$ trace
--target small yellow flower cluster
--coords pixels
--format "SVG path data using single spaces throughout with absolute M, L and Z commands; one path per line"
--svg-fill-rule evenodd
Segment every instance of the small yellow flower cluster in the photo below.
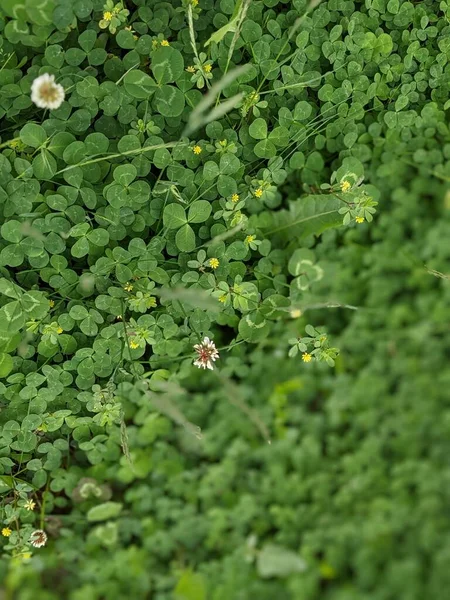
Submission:
M 205 64 L 203 68 L 206 73 L 210 73 L 212 69 L 212 65 L 211 64 L 207 64 L 206 66 Z
M 133 349 L 137 349 L 139 347 L 139 343 L 135 342 L 137 341 L 132 340 L 130 343 L 130 348 Z
M 239 195 L 237 193 L 233 193 L 235 194 L 232 194 L 231 198 L 232 202 L 236 203 L 237 202 L 239 201 Z
M 50 309 L 51 307 L 52 309 L 55 305 L 55 304 L 54 300 L 49 300 Z
M 60 326 L 58 326 L 57 330 L 57 334 L 62 334 L 63 332 L 63 328 Z
M 4 527 L 1 532 L 3 537 L 9 537 L 11 535 L 12 531 L 9 527 Z
M 127 292 L 131 292 L 133 290 L 133 286 L 130 282 L 126 282 L 126 283 L 123 289 Z
M 365 221 L 364 217 L 358 216 L 355 219 L 356 223 L 360 224 L 364 222 Z
M 345 180 L 346 181 L 342 181 L 340 185 L 341 189 L 341 191 L 345 193 L 349 191 L 351 189 L 351 185 L 350 182 Z
M 225 293 L 223 294 L 218 298 L 219 302 L 224 303 L 226 302 L 227 298 L 227 294 Z
M 260 187 L 254 191 L 254 196 L 257 198 L 261 198 L 263 194 L 263 189 Z
M 166 41 L 165 39 L 161 41 L 161 46 L 166 47 L 170 46 L 170 44 L 167 39 Z
M 186 71 L 190 73 L 195 73 L 195 67 L 191 65 L 186 68 Z
M 290 311 L 290 315 L 292 319 L 298 318 L 302 316 L 302 311 L 299 309 L 293 309 Z
M 113 17 L 113 13 L 109 11 L 105 11 L 103 15 L 103 19 L 106 21 L 110 22 L 111 21 Z
M 220 263 L 219 264 L 219 260 L 216 258 L 211 258 L 209 261 L 209 266 L 214 270 L 218 268 Z
M 195 145 L 192 149 L 192 150 L 195 155 L 199 155 L 202 151 L 202 149 L 199 145 Z
M 303 362 L 307 363 L 311 362 L 312 358 L 312 355 L 310 353 L 306 352 L 305 351 L 302 355 L 302 358 Z
M 249 244 L 255 240 L 256 238 L 256 236 L 254 235 L 248 235 L 245 239 L 245 241 L 248 245 Z

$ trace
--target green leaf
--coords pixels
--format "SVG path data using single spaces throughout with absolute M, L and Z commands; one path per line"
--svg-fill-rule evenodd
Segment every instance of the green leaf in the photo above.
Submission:
M 160 47 L 152 54 L 152 69 L 155 79 L 159 85 L 174 82 L 180 77 L 184 70 L 184 62 L 182 54 L 177 50 L 171 47 Z
M 125 76 L 123 80 L 125 89 L 131 96 L 140 100 L 148 99 L 155 91 L 157 87 L 156 83 L 150 76 L 143 72 L 138 70 L 130 70 Z
M 257 143 L 254 149 L 255 155 L 260 158 L 273 158 L 276 154 L 276 147 L 272 141 L 267 139 L 261 141 Z
M 99 228 L 91 231 L 87 234 L 88 241 L 98 246 L 106 246 L 109 242 L 109 234 L 107 230 Z
M 0 378 L 4 378 L 7 377 L 12 370 L 13 368 L 13 362 L 12 358 L 9 354 L 2 352 L 0 352 Z
M 0 308 L 0 331 L 9 334 L 13 334 L 19 331 L 23 326 L 25 322 L 25 318 L 19 301 L 13 301 Z
M 343 220 L 337 211 L 342 207 L 342 202 L 332 195 L 327 195 L 323 194 L 318 196 L 308 196 L 289 203 L 289 210 L 283 210 L 271 212 L 268 226 L 262 223 L 262 228 L 268 230 L 264 233 L 269 236 L 276 234 L 292 239 L 297 238 L 302 239 L 310 235 L 318 235 L 327 229 L 340 226 Z
M 170 85 L 164 85 L 156 91 L 154 100 L 157 111 L 162 115 L 166 117 L 178 117 L 183 111 L 185 104 L 185 97 L 182 91 L 175 87 Z
M 48 137 L 45 130 L 42 126 L 32 123 L 28 123 L 20 130 L 20 138 L 23 143 L 34 148 L 38 148 L 43 145 L 46 141 Z
M 5 240 L 12 243 L 16 243 L 20 242 L 23 236 L 22 230 L 24 225 L 20 222 L 12 219 L 5 222 L 1 227 L 1 237 Z
M 190 252 L 195 249 L 196 242 L 195 238 L 195 234 L 193 230 L 189 224 L 185 224 L 178 230 L 176 236 L 175 241 L 177 246 L 180 251 L 185 252 Z
M 251 124 L 249 128 L 249 132 L 250 136 L 254 139 L 263 140 L 267 137 L 267 132 L 268 132 L 266 120 L 262 118 L 256 118 Z
M 188 215 L 188 221 L 191 223 L 201 223 L 206 221 L 209 217 L 211 213 L 212 209 L 211 204 L 207 201 L 203 200 L 199 200 L 194 202 L 189 206 Z
M 164 226 L 170 229 L 176 229 L 184 225 L 187 221 L 185 212 L 184 208 L 180 205 L 176 203 L 172 203 L 165 207 L 163 215 L 163 220 Z
M 32 165 L 34 174 L 36 178 L 41 180 L 50 179 L 54 176 L 57 170 L 57 164 L 55 159 L 49 151 L 42 149 L 40 153 L 33 160 Z
M 202 575 L 195 573 L 190 570 L 185 570 L 182 574 L 174 590 L 175 600 L 207 600 L 207 593 L 205 581 Z
M 72 246 L 71 251 L 72 256 L 77 257 L 75 258 L 80 258 L 87 255 L 89 252 L 89 243 L 87 238 L 85 237 L 80 237 L 82 238 L 78 239 L 76 243 Z
M 119 515 L 123 507 L 122 503 L 115 502 L 109 501 L 95 506 L 88 511 L 87 516 L 87 520 L 90 522 L 95 522 L 102 521 L 110 519 L 115 518 Z
M 304 572 L 306 568 L 306 562 L 297 554 L 280 546 L 272 544 L 266 544 L 258 554 L 257 563 L 257 569 L 259 576 L 263 578 L 278 577 L 286 577 L 292 574 Z

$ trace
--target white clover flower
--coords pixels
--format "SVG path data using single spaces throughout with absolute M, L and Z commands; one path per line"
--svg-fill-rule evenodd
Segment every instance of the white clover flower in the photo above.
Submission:
M 55 76 L 45 73 L 34 80 L 31 87 L 31 99 L 34 104 L 40 108 L 56 109 L 60 107 L 65 97 L 65 92 L 63 86 L 55 82 Z
M 197 359 L 192 363 L 199 368 L 207 369 L 213 370 L 213 365 L 211 361 L 215 361 L 220 356 L 214 343 L 214 342 L 207 337 L 204 337 L 203 341 L 199 344 L 193 346 L 198 355 Z
M 47 541 L 47 534 L 42 530 L 36 530 L 32 532 L 32 533 L 29 540 L 32 546 L 36 548 L 44 547 Z

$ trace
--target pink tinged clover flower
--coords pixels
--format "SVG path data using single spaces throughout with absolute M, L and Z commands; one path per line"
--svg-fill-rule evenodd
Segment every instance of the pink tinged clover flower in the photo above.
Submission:
M 31 99 L 34 104 L 40 108 L 56 109 L 60 107 L 65 97 L 65 92 L 63 86 L 55 82 L 55 76 L 45 73 L 34 80 L 31 86 Z
M 207 337 L 204 337 L 203 341 L 199 344 L 194 345 L 194 349 L 197 353 L 197 359 L 192 363 L 199 368 L 207 369 L 213 370 L 213 365 L 211 361 L 215 361 L 220 356 L 214 343 L 214 342 Z
M 32 546 L 36 548 L 44 547 L 47 541 L 47 535 L 44 531 L 39 529 L 32 532 L 32 533 L 29 540 Z

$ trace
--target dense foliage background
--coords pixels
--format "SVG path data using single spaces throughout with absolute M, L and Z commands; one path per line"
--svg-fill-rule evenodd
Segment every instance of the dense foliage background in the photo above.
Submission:
M 0 513 L 1 525 L 0 598 L 89 600 L 136 598 L 191 600 L 398 600 L 447 599 L 450 582 L 450 466 L 449 338 L 450 138 L 447 122 L 450 75 L 450 6 L 447 1 L 331 0 L 309 4 L 304 0 L 137 0 L 116 4 L 111 0 L 0 0 L 0 272 Z M 61 107 L 48 112 L 31 104 L 31 82 L 44 73 L 54 74 L 67 95 Z M 193 348 L 205 335 L 214 340 L 221 354 L 213 372 L 195 369 Z M 49 536 L 44 548 L 32 548 L 28 538 L 38 528 Z

